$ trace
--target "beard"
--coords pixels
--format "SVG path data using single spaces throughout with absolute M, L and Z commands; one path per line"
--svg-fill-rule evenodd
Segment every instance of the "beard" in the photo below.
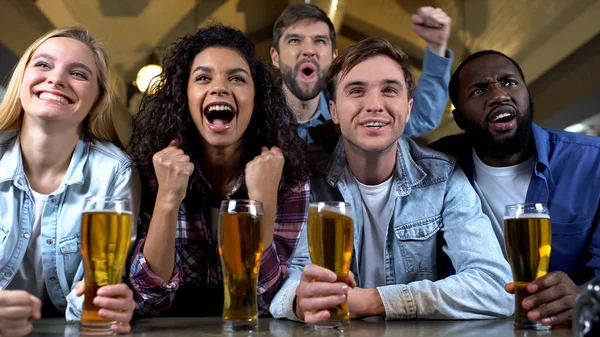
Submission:
M 280 63 L 280 70 L 283 82 L 294 96 L 303 101 L 308 101 L 318 96 L 325 87 L 324 79 L 325 75 L 324 71 L 321 71 L 319 64 L 315 62 L 311 62 L 315 67 L 315 71 L 316 81 L 309 87 L 305 89 L 300 86 L 299 80 L 297 75 L 300 73 L 300 67 L 305 62 L 300 62 L 293 68 L 286 65 L 287 64 Z
M 467 135 L 476 150 L 486 154 L 491 157 L 498 160 L 503 160 L 515 155 L 524 153 L 528 151 L 532 140 L 533 105 L 530 98 L 529 107 L 522 113 L 517 113 L 517 126 L 513 135 L 496 137 L 489 132 L 489 122 L 485 121 L 484 127 L 477 127 L 470 124 L 465 130 Z

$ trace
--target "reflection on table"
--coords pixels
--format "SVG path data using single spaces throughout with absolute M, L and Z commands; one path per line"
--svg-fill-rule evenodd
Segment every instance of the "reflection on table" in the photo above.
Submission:
M 311 336 L 328 337 L 341 337 L 345 336 L 358 337 L 456 337 L 483 337 L 487 336 L 502 337 L 532 337 L 536 336 L 555 337 L 571 337 L 570 329 L 561 327 L 546 331 L 515 330 L 512 325 L 512 319 L 457 321 L 409 320 L 388 321 L 380 320 L 352 321 L 349 329 L 344 332 L 334 331 L 317 332 L 310 325 L 284 320 L 279 320 L 268 318 L 261 318 L 259 322 L 259 330 L 252 333 L 243 332 L 227 333 L 222 330 L 220 317 L 210 317 L 206 318 L 146 318 L 135 321 L 132 332 L 129 336 L 152 336 L 175 337 L 200 336 L 263 337 L 271 336 L 282 337 L 307 337 Z M 79 336 L 78 324 L 68 324 L 62 319 L 44 319 L 34 323 L 34 330 L 30 336 Z

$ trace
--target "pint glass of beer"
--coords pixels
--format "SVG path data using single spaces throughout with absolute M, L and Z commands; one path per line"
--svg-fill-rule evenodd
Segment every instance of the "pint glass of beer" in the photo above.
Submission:
M 86 198 L 83 209 L 81 227 L 81 252 L 84 264 L 85 295 L 80 326 L 80 334 L 107 335 L 113 334 L 109 327 L 117 322 L 104 319 L 98 315 L 99 308 L 92 304 L 98 289 L 104 286 L 117 284 L 122 282 L 123 271 L 132 237 L 132 217 L 130 200 L 126 198 L 95 196 Z
M 549 211 L 544 204 L 536 203 L 506 205 L 504 220 L 504 235 L 508 258 L 512 270 L 515 287 L 515 317 L 514 326 L 518 328 L 541 330 L 549 329 L 551 327 L 543 325 L 539 322 L 530 321 L 527 317 L 527 312 L 522 306 L 522 301 L 530 295 L 526 289 L 530 282 L 547 274 L 551 250 L 551 241 L 552 235 Z
M 350 203 L 338 202 L 318 202 L 309 204 L 307 231 L 308 244 L 311 262 L 334 272 L 337 276 L 337 282 L 347 283 L 349 268 L 353 251 L 354 237 L 354 227 Z M 349 315 L 347 300 L 341 304 L 329 309 L 330 317 L 328 321 L 314 326 L 318 329 L 325 328 L 342 328 L 349 325 Z
M 258 325 L 257 294 L 258 275 L 262 254 L 264 249 L 263 238 L 263 220 L 264 212 L 262 202 L 251 200 L 226 200 L 221 203 L 218 231 L 218 249 L 221 262 L 224 284 L 223 325 L 225 331 L 254 331 Z

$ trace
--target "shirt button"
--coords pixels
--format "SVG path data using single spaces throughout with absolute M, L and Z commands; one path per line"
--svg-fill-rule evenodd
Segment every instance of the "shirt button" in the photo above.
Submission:
M 29 239 L 30 238 L 30 234 L 28 233 L 26 233 L 22 236 L 26 239 Z
M 52 203 L 56 203 L 56 198 L 52 198 L 51 201 Z
M 64 305 L 59 305 L 60 308 L 66 308 L 66 306 Z
M 422 229 L 419 229 L 418 231 L 418 235 L 419 237 L 423 237 L 424 235 L 424 233 Z
M 55 276 L 53 276 L 49 278 L 51 281 L 56 281 L 57 279 L 57 277 Z
M 6 277 L 10 277 L 11 275 L 12 274 L 8 271 L 4 273 L 5 278 Z
M 46 242 L 49 246 L 50 245 L 53 243 L 53 240 L 51 239 L 47 239 Z

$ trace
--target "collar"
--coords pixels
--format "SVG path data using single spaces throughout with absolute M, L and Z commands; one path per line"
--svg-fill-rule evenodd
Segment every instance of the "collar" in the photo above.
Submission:
M 3 156 L 0 160 L 0 182 L 9 180 L 13 180 L 15 186 L 22 190 L 30 189 L 24 172 L 19 134 L 18 134 L 8 142 L 8 148 Z M 90 141 L 83 136 L 77 142 L 71 158 L 69 166 L 61 183 L 58 188 L 53 194 L 61 194 L 68 185 L 81 184 L 84 182 L 84 170 L 89 154 Z
M 329 100 L 328 96 L 324 90 L 320 94 L 319 103 L 315 112 L 313 116 L 309 120 L 299 123 L 306 123 L 311 124 L 312 121 L 318 120 L 324 122 L 331 119 L 331 115 L 329 109 Z
M 409 150 L 411 141 L 401 136 L 398 142 L 396 157 L 396 172 L 394 181 L 397 191 L 401 196 L 405 196 L 409 194 L 414 186 L 420 183 L 427 175 L 413 160 Z M 343 137 L 341 137 L 332 156 L 327 169 L 327 181 L 331 186 L 335 187 L 341 178 L 345 167 L 347 166 L 347 162 L 343 140 Z

